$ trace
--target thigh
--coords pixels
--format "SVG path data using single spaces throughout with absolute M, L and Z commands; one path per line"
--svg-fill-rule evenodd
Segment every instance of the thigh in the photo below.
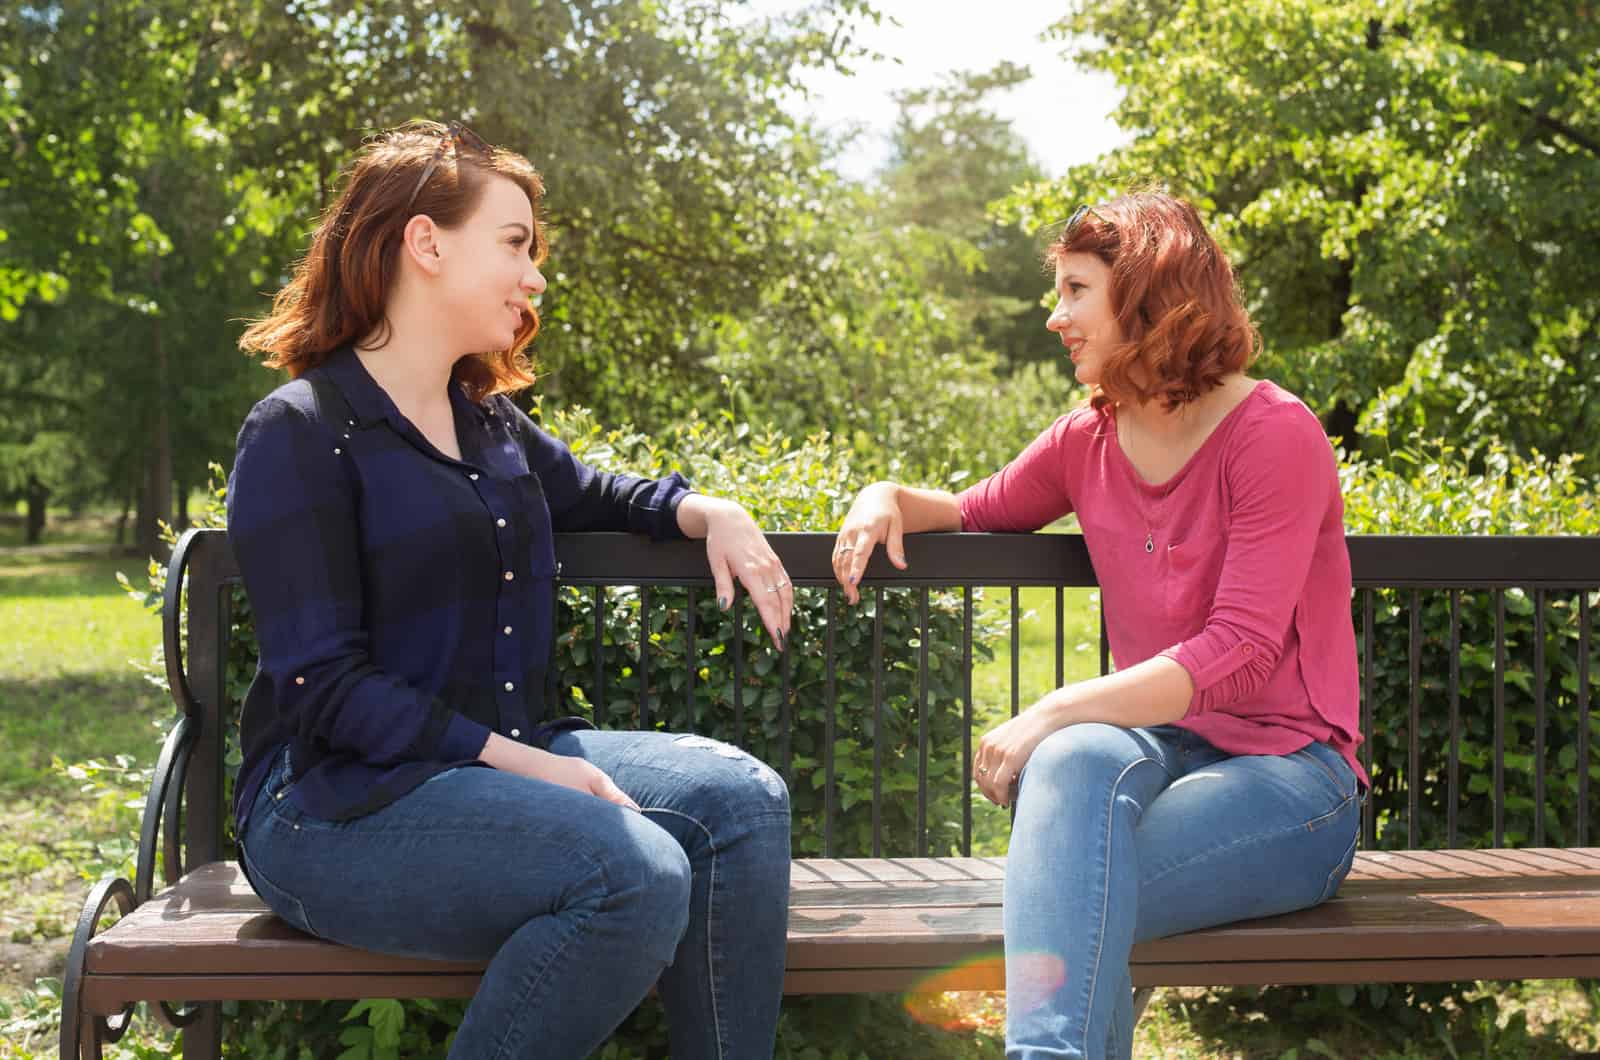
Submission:
M 683 853 L 667 834 L 641 815 L 568 788 L 481 766 L 442 773 L 375 813 L 344 821 L 328 821 L 302 813 L 287 799 L 262 798 L 250 824 L 244 850 L 253 879 L 273 907 L 299 927 L 325 938 L 368 949 L 449 959 L 489 959 L 509 935 L 534 916 L 554 913 L 628 883 L 642 874 L 681 863 Z
M 657 732 L 579 730 L 562 733 L 549 746 L 553 753 L 582 757 L 610 775 L 615 782 L 664 827 L 672 829 L 669 817 L 688 818 L 714 828 L 714 822 L 753 823 L 767 818 L 787 821 L 789 814 L 788 790 L 781 776 L 757 758 L 732 745 L 701 736 Z
M 1144 940 L 1246 918 L 1272 915 L 1314 905 L 1333 894 L 1353 860 L 1359 822 L 1357 781 L 1346 763 L 1326 745 L 1315 743 L 1293 754 L 1233 756 L 1195 765 L 1163 791 L 1146 809 L 1136 833 L 1140 875 L 1137 939 Z

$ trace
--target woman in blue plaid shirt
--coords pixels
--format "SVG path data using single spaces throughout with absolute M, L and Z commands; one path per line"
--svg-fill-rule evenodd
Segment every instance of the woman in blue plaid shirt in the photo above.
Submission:
M 783 977 L 790 849 L 788 791 L 774 771 L 737 749 L 707 739 L 652 732 L 601 732 L 545 702 L 555 578 L 554 531 L 623 530 L 664 538 L 703 538 L 722 607 L 742 583 L 778 645 L 787 639 L 793 594 L 781 563 L 748 513 L 736 504 L 695 494 L 676 473 L 657 481 L 593 470 L 533 423 L 506 395 L 534 382 L 524 351 L 536 332 L 546 244 L 539 217 L 543 183 L 524 157 L 486 144 L 460 124 L 411 123 L 366 145 L 271 314 L 248 329 L 240 343 L 292 378 L 256 405 L 242 427 L 228 492 L 229 532 L 257 622 L 261 663 L 245 702 L 235 811 L 246 873 L 262 898 L 291 925 L 337 942 L 390 953 L 489 963 L 452 1048 L 451 1057 L 582 1057 L 597 1047 L 655 984 L 669 1011 L 672 1054 L 680 1060 L 771 1055 Z

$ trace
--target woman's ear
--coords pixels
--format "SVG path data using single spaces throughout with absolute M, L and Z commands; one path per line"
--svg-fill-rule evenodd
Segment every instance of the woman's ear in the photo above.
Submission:
M 426 214 L 418 214 L 411 217 L 403 231 L 403 252 L 417 267 L 430 276 L 438 274 L 442 265 L 437 226 Z

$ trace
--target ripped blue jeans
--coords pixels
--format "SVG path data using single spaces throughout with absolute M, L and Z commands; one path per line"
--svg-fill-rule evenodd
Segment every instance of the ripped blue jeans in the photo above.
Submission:
M 1131 1057 L 1134 1017 L 1128 959 L 1133 943 L 1242 919 L 1272 915 L 1316 905 L 1333 895 L 1353 864 L 1360 814 L 1357 780 L 1348 763 L 1328 745 L 1316 742 L 1287 755 L 1230 755 L 1177 726 L 1126 728 L 1105 724 L 1083 724 L 1061 729 L 1040 743 L 1022 773 L 1007 865 L 1004 906 L 1007 989 L 1007 1056 L 1013 1059 Z
M 372 814 L 343 822 L 312 818 L 276 796 L 291 783 L 280 760 L 261 789 L 241 848 L 251 882 L 271 908 L 296 928 L 342 943 L 381 952 L 490 963 L 450 1051 L 451 1058 L 581 1058 L 594 1051 L 655 984 L 668 1011 L 672 1055 L 680 1060 L 767 1057 L 773 1050 L 783 981 L 790 856 L 788 794 L 781 777 L 742 751 L 708 739 L 662 733 L 583 730 L 563 733 L 549 747 L 553 753 L 582 757 L 606 772 L 642 807 L 639 814 L 569 789 L 480 766 L 450 770 Z

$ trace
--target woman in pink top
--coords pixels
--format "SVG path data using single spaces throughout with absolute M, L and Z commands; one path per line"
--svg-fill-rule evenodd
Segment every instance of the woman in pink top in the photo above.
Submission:
M 1259 345 L 1226 259 L 1187 201 L 1145 192 L 1078 210 L 1051 247 L 1058 301 L 1046 327 L 1059 336 L 1091 400 L 1051 425 L 1010 464 L 959 495 L 878 482 L 859 494 L 839 533 L 833 567 L 852 604 L 871 552 L 879 543 L 903 569 L 903 533 L 936 530 L 1029 532 L 1075 511 L 1100 582 L 1115 673 L 1059 688 L 982 737 L 974 773 L 984 795 L 1002 806 L 1017 801 L 1005 893 L 1008 1057 L 1130 1057 L 1134 1016 L 1127 955 L 1135 941 L 1312 906 L 1333 895 L 1352 863 L 1359 824 L 1358 699 L 1349 566 L 1335 458 L 1316 417 L 1289 392 L 1244 375 Z

